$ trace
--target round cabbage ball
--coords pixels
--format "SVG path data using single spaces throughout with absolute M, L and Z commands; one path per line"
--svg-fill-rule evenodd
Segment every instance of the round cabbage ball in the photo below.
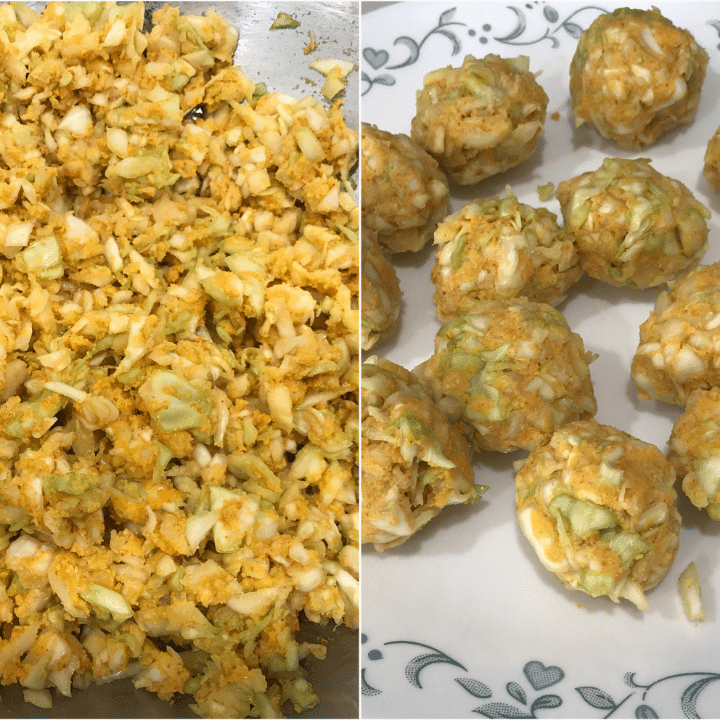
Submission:
M 361 346 L 363 350 L 370 350 L 379 342 L 389 339 L 396 331 L 400 315 L 402 293 L 398 277 L 394 267 L 385 255 L 374 232 L 365 227 L 362 233 L 362 276 L 361 299 Z
M 436 288 L 434 298 L 439 319 L 446 321 L 459 314 L 471 312 L 477 304 L 493 299 L 522 297 L 556 306 L 565 296 L 570 286 L 582 276 L 582 270 L 573 236 L 557 224 L 557 215 L 544 208 L 534 208 L 517 200 L 508 187 L 505 198 L 479 199 L 470 202 L 440 223 L 434 237 L 436 252 L 431 278 Z
M 470 185 L 519 165 L 533 153 L 544 130 L 548 97 L 529 69 L 529 57 L 505 58 L 490 53 L 480 60 L 469 54 L 459 68 L 448 66 L 429 73 L 424 77 L 423 88 L 416 94 L 416 112 L 411 125 L 411 136 L 435 158 L 450 179 L 459 185 Z
M 467 440 L 455 421 L 450 420 L 433 402 L 420 380 L 410 371 L 388 360 L 372 356 L 362 365 L 361 464 L 361 522 L 363 543 L 371 543 L 380 551 L 402 544 L 442 511 L 447 505 L 468 503 L 479 499 L 487 488 L 474 483 L 474 471 L 470 462 L 471 451 Z
M 707 182 L 716 190 L 720 190 L 720 125 L 708 142 L 704 158 L 703 175 Z
M 659 295 L 651 312 L 639 328 L 639 343 L 631 365 L 631 376 L 640 398 L 658 400 L 683 406 L 694 391 L 720 385 L 720 263 L 699 266 Z
M 447 179 L 437 163 L 415 140 L 404 134 L 393 134 L 363 122 L 361 129 L 361 203 L 363 227 L 373 230 L 382 246 L 392 253 L 417 252 L 424 248 L 431 239 L 439 221 L 450 212 L 449 191 Z
M 512 300 L 493 300 L 477 306 L 472 312 L 457 316 L 443 325 L 436 334 L 434 354 L 415 370 L 430 388 L 439 406 L 453 418 L 463 419 L 472 443 L 477 449 L 505 452 L 518 449 L 529 450 L 547 441 L 556 429 L 568 422 L 593 417 L 597 408 L 589 367 L 595 356 L 585 350 L 582 338 L 571 330 L 564 316 L 550 305 L 520 298 Z
M 578 125 L 588 123 L 604 137 L 611 139 L 624 149 L 636 150 L 653 144 L 661 134 L 681 124 L 691 122 L 697 111 L 709 56 L 687 30 L 678 28 L 654 7 L 649 10 L 622 8 L 600 16 L 582 33 L 570 67 L 570 91 L 572 108 Z
M 559 183 L 556 193 L 567 230 L 574 235 L 583 269 L 590 276 L 616 286 L 649 288 L 673 281 L 699 263 L 707 250 L 709 210 L 697 200 L 685 185 L 656 171 L 647 159 L 606 158 L 598 170 L 585 173 Z
M 593 596 L 608 596 L 616 602 L 625 597 L 642 610 L 648 609 L 645 591 L 657 585 L 667 572 L 677 552 L 681 518 L 676 508 L 675 469 L 660 449 L 611 426 L 602 425 L 593 419 L 570 423 L 555 432 L 548 443 L 533 450 L 516 474 L 516 509 L 520 528 L 544 566 L 558 577 L 566 587 L 581 590 Z
M 678 475 L 682 480 L 682 489 L 695 507 L 702 509 L 714 520 L 720 520 L 720 387 L 714 387 L 706 390 L 700 389 L 692 393 L 688 399 L 685 409 L 674 423 L 669 442 L 668 459 L 673 463 Z

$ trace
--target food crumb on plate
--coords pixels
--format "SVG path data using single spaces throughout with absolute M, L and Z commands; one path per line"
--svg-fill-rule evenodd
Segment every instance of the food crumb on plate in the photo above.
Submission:
M 702 599 L 698 572 L 695 562 L 691 561 L 678 577 L 678 586 L 686 616 L 691 621 L 702 621 L 707 619 L 707 614 Z

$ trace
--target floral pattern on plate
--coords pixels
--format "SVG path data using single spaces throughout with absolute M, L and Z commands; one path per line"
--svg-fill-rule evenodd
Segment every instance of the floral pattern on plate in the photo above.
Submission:
M 601 6 L 590 5 L 565 13 L 560 5 L 560 10 L 550 5 L 541 6 L 542 21 L 537 24 L 529 24 L 527 6 L 509 5 L 506 9 L 515 16 L 515 25 L 511 31 L 501 36 L 493 36 L 493 24 L 482 22 L 477 30 L 456 19 L 457 7 L 450 8 L 439 13 L 436 23 L 419 39 L 404 35 L 397 36 L 392 46 L 402 48 L 398 53 L 383 48 L 363 47 L 362 54 L 366 69 L 362 71 L 363 96 L 371 91 L 375 85 L 393 86 L 396 82 L 396 75 L 390 72 L 409 67 L 417 62 L 428 40 L 434 36 L 443 36 L 450 44 L 452 57 L 464 52 L 477 52 L 485 47 L 491 40 L 506 46 L 528 46 L 547 41 L 552 49 L 560 47 L 562 38 L 566 36 L 575 43 L 585 28 L 600 14 L 607 12 Z M 469 37 L 465 46 L 464 34 Z
M 489 685 L 474 677 L 462 676 L 453 678 L 454 682 L 466 691 L 472 699 L 489 701 L 472 708 L 473 701 L 469 699 L 469 712 L 488 718 L 541 718 L 544 711 L 550 711 L 563 705 L 563 697 L 555 692 L 544 692 L 562 682 L 566 678 L 565 670 L 555 665 L 546 665 L 538 660 L 529 660 L 522 668 L 523 681 L 511 680 L 506 683 L 503 692 L 493 692 Z M 675 681 L 673 691 L 677 694 L 676 703 L 684 718 L 700 718 L 699 703 L 706 690 L 720 679 L 720 673 L 703 671 L 679 673 L 661 677 L 647 683 L 637 682 L 637 672 L 626 672 L 623 677 L 624 684 L 631 691 L 614 695 L 595 685 L 580 685 L 572 688 L 587 706 L 590 717 L 612 718 L 624 707 L 634 707 L 634 718 L 661 718 L 653 705 L 653 691 L 662 685 Z M 440 649 L 420 642 L 407 640 L 385 641 L 381 646 L 405 645 L 414 654 L 404 665 L 405 681 L 422 691 L 421 673 L 433 666 L 441 664 L 452 666 L 466 673 L 469 669 Z M 364 696 L 372 697 L 388 691 L 370 684 L 367 671 L 371 667 L 366 665 L 361 668 L 361 691 Z M 382 650 L 375 648 L 365 652 L 365 656 L 372 664 L 385 659 Z M 388 677 L 384 673 L 379 678 L 378 685 L 386 683 Z M 361 638 L 363 645 L 369 641 L 364 633 Z M 552 717 L 548 712 L 543 717 Z

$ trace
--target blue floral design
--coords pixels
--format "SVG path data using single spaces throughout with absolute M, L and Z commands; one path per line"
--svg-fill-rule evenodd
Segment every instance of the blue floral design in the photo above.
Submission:
M 540 660 L 530 660 L 523 666 L 522 673 L 527 686 L 515 679 L 505 683 L 505 694 L 495 695 L 487 683 L 472 677 L 455 677 L 454 682 L 473 698 L 490 701 L 470 709 L 472 713 L 488 718 L 538 718 L 540 712 L 554 710 L 564 703 L 560 694 L 543 692 L 561 683 L 567 676 L 559 666 L 543 664 Z M 636 673 L 625 673 L 623 680 L 631 691 L 618 700 L 605 690 L 593 685 L 578 686 L 574 689 L 588 706 L 603 713 L 600 717 L 609 718 L 617 715 L 620 709 L 631 703 L 636 703 L 634 713 L 635 718 L 660 718 L 649 696 L 656 687 L 671 680 L 686 679 L 689 684 L 683 685 L 678 701 L 685 718 L 700 718 L 698 703 L 703 692 L 712 684 L 720 680 L 720 673 L 699 671 L 667 675 L 647 684 L 636 682 Z M 383 647 L 401 645 L 423 649 L 422 653 L 413 655 L 404 665 L 404 674 L 408 683 L 419 690 L 424 689 L 420 677 L 423 671 L 437 665 L 448 665 L 469 673 L 464 665 L 440 649 L 424 643 L 408 640 L 397 640 L 384 642 Z M 361 669 L 361 692 L 367 698 L 380 695 L 385 691 L 370 684 L 366 678 L 366 667 Z M 374 648 L 367 652 L 367 658 L 372 662 L 384 660 L 384 654 L 380 649 Z M 367 643 L 367 635 L 362 633 L 362 644 Z
M 635 709 L 635 718 L 656 718 L 660 717 L 653 708 L 645 702 L 648 694 L 652 689 L 661 683 L 678 678 L 698 678 L 684 689 L 680 699 L 680 704 L 685 718 L 699 718 L 697 704 L 701 694 L 710 684 L 720 679 L 720 675 L 716 673 L 704 672 L 691 672 L 668 675 L 646 685 L 640 684 L 635 681 L 635 673 L 626 673 L 624 679 L 626 684 L 635 690 L 616 702 L 609 693 L 592 686 L 577 687 L 576 689 L 586 703 L 592 707 L 606 712 L 603 718 L 610 718 L 627 702 L 636 695 L 636 690 L 643 690 L 640 698 L 642 702 Z
M 361 75 L 364 86 L 361 94 L 365 95 L 377 85 L 392 87 L 397 81 L 395 74 L 387 72 L 400 70 L 413 65 L 418 61 L 425 45 L 430 38 L 439 36 L 447 39 L 450 44 L 450 54 L 454 57 L 463 51 L 463 43 L 459 29 L 468 27 L 467 23 L 456 20 L 457 7 L 452 7 L 441 12 L 435 25 L 418 40 L 406 35 L 398 36 L 393 43 L 394 48 L 400 47 L 405 49 L 405 55 L 395 60 L 391 60 L 391 51 L 366 46 L 361 53 L 365 67 Z M 550 5 L 543 6 L 542 15 L 546 25 L 543 31 L 529 25 L 526 13 L 520 6 L 510 5 L 505 8 L 516 16 L 514 28 L 506 35 L 491 37 L 496 43 L 512 46 L 528 46 L 547 40 L 552 48 L 558 48 L 561 44 L 559 38 L 563 33 L 574 40 L 578 39 L 584 29 L 595 16 L 607 12 L 599 6 L 589 5 L 575 10 L 563 19 L 558 11 Z M 488 34 L 492 28 L 485 23 L 481 29 Z M 472 38 L 478 34 L 471 28 L 467 34 Z M 481 44 L 487 43 L 486 34 L 479 38 Z

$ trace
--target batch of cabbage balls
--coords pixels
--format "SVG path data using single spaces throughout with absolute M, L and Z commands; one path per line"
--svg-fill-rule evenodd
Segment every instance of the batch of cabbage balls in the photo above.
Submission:
M 564 223 L 548 210 L 520 203 L 508 186 L 505 198 L 477 199 L 451 213 L 449 183 L 472 185 L 515 166 L 531 156 L 543 131 L 548 99 L 525 57 L 503 58 L 492 54 L 430 72 L 417 94 L 410 135 L 389 133 L 367 123 L 362 126 L 362 224 L 363 246 L 362 337 L 365 352 L 394 336 L 402 294 L 390 256 L 435 245 L 435 263 L 431 274 L 439 328 L 432 356 L 412 371 L 369 352 L 362 369 L 362 540 L 381 550 L 402 544 L 449 504 L 477 501 L 487 488 L 476 483 L 470 460 L 475 452 L 525 450 L 528 458 L 516 464 L 516 509 L 520 527 L 543 564 L 568 587 L 648 607 L 644 592 L 662 580 L 676 555 L 681 518 L 676 508 L 676 477 L 692 503 L 720 521 L 720 264 L 704 265 L 710 213 L 683 184 L 656 171 L 647 159 L 606 158 L 598 169 L 561 182 L 555 191 Z M 658 10 L 622 9 L 599 16 L 581 36 L 569 70 L 571 106 L 578 125 L 585 123 L 626 151 L 647 148 L 663 133 L 695 118 L 709 57 L 688 31 L 678 28 Z M 667 285 L 643 326 L 630 373 L 640 395 L 685 407 L 673 428 L 667 456 L 657 447 L 595 420 L 597 408 L 589 367 L 595 358 L 556 307 L 583 274 L 618 287 L 647 288 Z M 720 126 L 707 146 L 703 176 L 720 191 Z M 548 200 L 554 187 L 539 188 Z

